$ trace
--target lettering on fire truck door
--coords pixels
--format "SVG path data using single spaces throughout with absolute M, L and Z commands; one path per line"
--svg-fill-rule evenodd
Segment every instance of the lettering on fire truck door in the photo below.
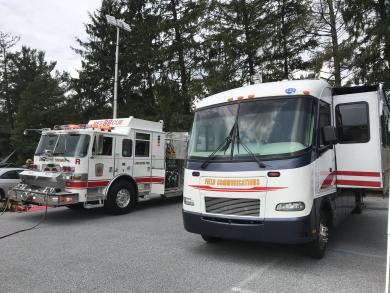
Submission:
M 134 156 L 133 175 L 138 185 L 140 191 L 150 190 L 151 186 L 151 134 L 150 132 L 134 130 Z

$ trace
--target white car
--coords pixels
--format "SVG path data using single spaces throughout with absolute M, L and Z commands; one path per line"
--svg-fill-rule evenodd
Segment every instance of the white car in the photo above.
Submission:
M 21 182 L 20 178 L 19 177 L 19 173 L 27 169 L 19 168 L 0 168 L 0 200 L 3 200 L 8 197 L 8 190 L 15 186 L 16 185 Z

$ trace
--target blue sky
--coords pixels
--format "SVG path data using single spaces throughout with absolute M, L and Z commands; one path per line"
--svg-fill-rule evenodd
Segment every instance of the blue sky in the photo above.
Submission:
M 46 58 L 49 60 L 57 61 L 57 70 L 65 70 L 69 72 L 74 76 L 77 76 L 76 69 L 80 67 L 80 57 L 71 48 L 71 46 L 77 47 L 76 36 L 84 40 L 87 38 L 84 28 L 84 23 L 89 22 L 88 12 L 93 12 L 100 7 L 101 0 L 5 0 L 0 0 L 0 31 L 20 36 L 20 41 L 16 48 L 26 45 L 46 52 Z

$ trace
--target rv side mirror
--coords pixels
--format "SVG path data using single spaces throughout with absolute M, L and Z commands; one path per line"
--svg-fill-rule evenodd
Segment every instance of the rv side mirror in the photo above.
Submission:
M 103 139 L 104 139 L 103 135 L 97 134 L 99 135 L 96 135 L 95 139 L 95 143 L 94 147 L 95 151 L 94 155 L 98 155 L 103 153 Z
M 333 144 L 337 142 L 336 131 L 335 132 L 335 127 L 328 125 L 330 126 L 325 126 L 322 128 L 323 136 L 325 143 L 329 144 Z

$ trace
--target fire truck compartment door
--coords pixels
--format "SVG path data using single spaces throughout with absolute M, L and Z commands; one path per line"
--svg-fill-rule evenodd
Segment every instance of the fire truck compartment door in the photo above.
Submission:
M 139 130 L 132 130 L 134 139 L 134 154 L 133 158 L 134 162 L 133 169 L 133 176 L 137 182 L 138 186 L 140 192 L 145 191 L 149 191 L 151 188 L 151 176 L 152 170 L 151 161 L 152 133 L 147 131 Z
M 164 194 L 165 188 L 165 133 L 154 132 L 152 135 L 151 148 L 151 153 L 152 157 L 151 164 L 152 171 L 151 184 L 151 193 L 156 194 Z
M 356 188 L 377 189 L 382 187 L 381 158 L 381 147 L 379 109 L 377 91 L 369 92 L 335 95 L 334 100 L 335 125 L 337 130 L 338 141 L 335 146 L 336 154 L 337 177 L 336 181 L 337 187 L 348 188 Z

